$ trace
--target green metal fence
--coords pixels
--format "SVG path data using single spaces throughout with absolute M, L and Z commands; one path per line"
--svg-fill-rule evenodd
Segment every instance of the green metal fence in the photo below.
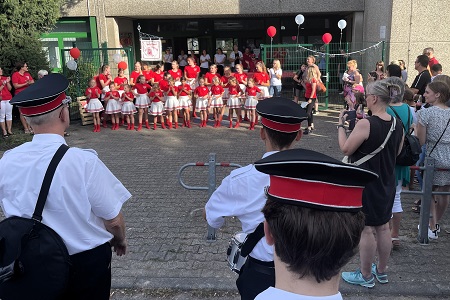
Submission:
M 112 76 L 115 77 L 118 73 L 117 59 L 120 55 L 120 61 L 126 62 L 128 67 L 128 76 L 134 68 L 132 48 L 108 48 L 104 47 L 100 48 L 80 49 L 81 55 L 76 61 L 77 63 L 77 70 L 70 70 L 67 66 L 67 62 L 73 59 L 69 53 L 70 49 L 61 49 L 61 56 L 63 59 L 63 67 L 62 71 L 69 81 L 69 86 L 67 94 L 73 98 L 74 100 L 78 97 L 84 95 L 84 92 L 88 85 L 88 81 L 95 76 L 99 75 L 102 65 L 109 65 L 110 67 Z M 80 118 L 78 106 L 76 101 L 73 101 L 70 111 L 72 121 Z
M 340 43 L 326 45 L 306 44 L 285 44 L 261 45 L 262 59 L 267 66 L 271 66 L 273 60 L 279 58 L 283 72 L 283 95 L 289 98 L 293 97 L 292 88 L 294 85 L 292 78 L 299 69 L 301 65 L 306 63 L 306 59 L 309 55 L 313 55 L 322 74 L 322 80 L 325 84 L 327 88 L 327 93 L 318 96 L 321 107 L 326 109 L 331 105 L 339 105 L 343 104 L 343 97 L 339 94 L 342 89 L 342 83 L 341 79 L 343 74 L 347 68 L 346 65 L 347 61 L 354 59 L 358 64 L 358 68 L 363 77 L 364 82 L 367 78 L 367 74 L 375 69 L 376 61 L 385 61 L 385 48 L 386 46 L 384 42 L 367 42 L 363 43 Z

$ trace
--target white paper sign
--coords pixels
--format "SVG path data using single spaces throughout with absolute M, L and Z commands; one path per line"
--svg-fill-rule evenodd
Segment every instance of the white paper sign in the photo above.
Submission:
M 386 38 L 386 26 L 380 26 L 380 39 L 383 40 Z
M 141 60 L 144 61 L 161 61 L 162 59 L 162 49 L 161 40 L 141 40 Z

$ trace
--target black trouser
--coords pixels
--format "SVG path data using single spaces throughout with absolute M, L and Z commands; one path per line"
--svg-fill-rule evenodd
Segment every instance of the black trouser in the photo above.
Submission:
M 306 108 L 307 113 L 307 117 L 308 127 L 310 127 L 313 122 L 313 116 L 312 112 L 315 105 L 315 100 L 317 99 L 310 99 L 312 100 L 310 104 L 309 102 Z M 311 98 L 305 98 L 305 101 L 307 101 Z
M 71 275 L 66 293 L 61 299 L 68 300 L 106 300 L 110 298 L 111 278 L 111 261 L 112 253 L 110 244 L 108 242 L 93 249 L 72 255 L 70 256 L 72 262 Z
M 266 262 L 260 261 L 249 256 L 246 262 L 242 267 L 238 278 L 236 282 L 237 287 L 241 296 L 241 300 L 253 300 L 257 295 L 265 290 L 271 286 L 274 287 L 275 285 L 275 271 L 273 262 Z

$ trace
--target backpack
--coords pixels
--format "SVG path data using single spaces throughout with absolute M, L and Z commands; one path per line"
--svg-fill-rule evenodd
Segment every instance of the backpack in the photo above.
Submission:
M 13 299 L 17 300 L 24 299 L 56 299 L 61 296 L 68 284 L 70 272 L 70 257 L 62 239 L 54 230 L 42 223 L 42 214 L 54 173 L 59 162 L 69 148 L 66 144 L 62 144 L 53 157 L 45 174 L 35 209 L 31 219 L 14 216 L 0 222 L 0 299 L 4 300 Z
M 405 133 L 404 141 L 403 146 L 401 151 L 398 155 L 396 159 L 396 164 L 402 166 L 411 166 L 416 164 L 422 151 L 421 146 L 419 140 L 416 136 L 412 135 L 413 130 L 407 130 L 403 123 L 403 126 Z M 409 106 L 408 109 L 408 119 L 407 123 L 410 124 L 410 120 L 411 114 Z M 399 120 L 400 118 L 396 111 L 390 106 L 391 109 Z

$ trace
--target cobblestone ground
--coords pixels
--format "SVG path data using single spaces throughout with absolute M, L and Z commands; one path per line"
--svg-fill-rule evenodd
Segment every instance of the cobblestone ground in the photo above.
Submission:
M 216 153 L 218 162 L 231 162 L 243 165 L 259 160 L 264 152 L 264 146 L 259 137 L 259 130 L 247 131 L 248 123 L 238 129 L 219 128 L 200 128 L 169 130 L 144 130 L 140 132 L 133 131 L 104 129 L 99 133 L 92 133 L 92 127 L 73 124 L 69 130 L 72 135 L 66 139 L 70 146 L 95 149 L 103 161 L 134 195 L 123 208 L 126 219 L 129 251 L 126 256 L 113 258 L 112 299 L 239 299 L 235 286 L 236 275 L 228 269 L 226 262 L 226 249 L 230 235 L 239 229 L 239 222 L 230 218 L 217 234 L 217 242 L 205 242 L 206 224 L 199 211 L 207 201 L 207 191 L 193 191 L 182 188 L 177 179 L 178 171 L 183 164 L 200 161 L 207 161 L 209 153 Z M 426 246 L 419 245 L 416 240 L 418 216 L 410 210 L 415 197 L 409 196 L 403 199 L 404 215 L 401 231 L 401 249 L 392 253 L 388 271 L 390 283 L 385 285 L 378 284 L 370 290 L 341 283 L 341 292 L 349 299 L 442 299 L 450 297 L 450 279 L 449 264 L 450 235 L 443 231 L 437 240 Z M 338 148 L 336 130 L 337 113 L 322 113 L 314 118 L 316 130 L 311 134 L 303 137 L 295 146 L 319 151 L 339 159 L 343 157 Z M 207 167 L 194 167 L 184 171 L 183 180 L 190 185 L 207 186 Z M 349 271 L 358 268 L 359 259 L 357 255 L 343 270 Z M 217 175 L 217 184 L 230 172 L 230 168 L 220 168 Z M 450 228 L 449 221 L 448 213 L 443 223 L 443 228 Z

